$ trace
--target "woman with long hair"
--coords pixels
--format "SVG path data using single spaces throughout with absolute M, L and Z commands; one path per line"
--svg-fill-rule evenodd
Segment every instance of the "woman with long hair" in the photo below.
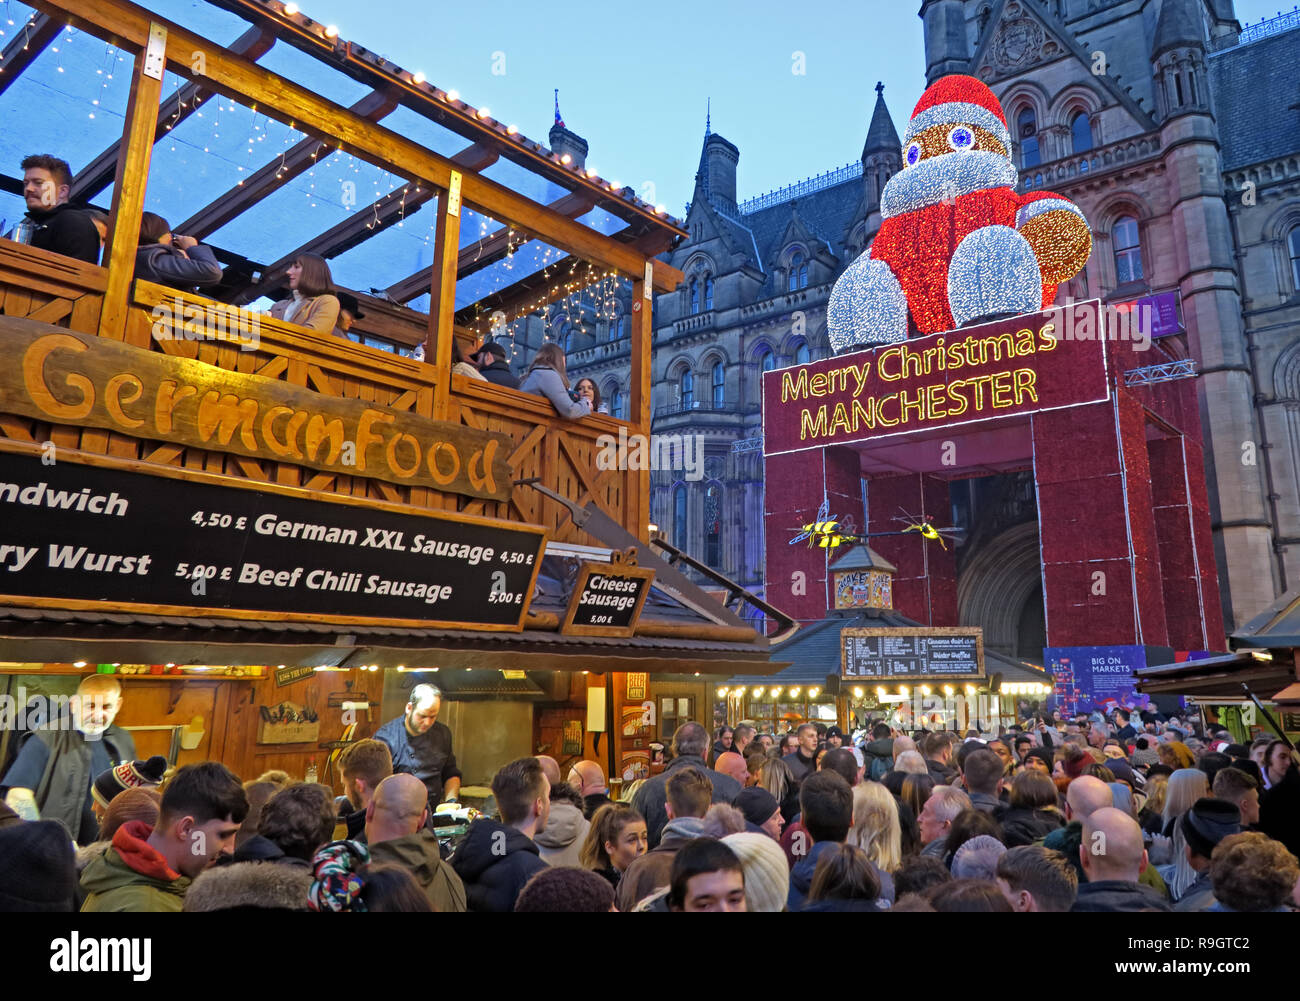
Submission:
M 222 269 L 211 249 L 192 237 L 172 234 L 168 223 L 162 216 L 146 211 L 142 216 L 139 242 L 136 256 L 135 277 L 185 290 L 221 284 L 223 274 Z
M 543 396 L 549 399 L 560 416 L 577 419 L 588 415 L 593 411 L 592 402 L 571 392 L 565 366 L 565 356 L 562 348 L 558 343 L 548 342 L 539 349 L 531 362 L 519 387 L 521 391 Z
M 648 850 L 647 824 L 640 812 L 622 803 L 607 803 L 599 808 L 592 818 L 586 839 L 580 851 L 579 862 L 582 867 L 596 872 L 615 886 L 630 864 Z
M 1200 798 L 1209 796 L 1209 787 L 1206 774 L 1197 768 L 1177 769 L 1169 778 L 1164 809 L 1162 835 L 1155 838 L 1149 850 L 1149 859 L 1165 881 L 1172 897 L 1175 901 L 1186 892 L 1198 875 L 1186 857 L 1185 844 L 1179 820 Z
M 780 811 L 786 824 L 790 824 L 800 811 L 798 796 L 798 787 L 790 768 L 781 758 L 774 758 L 767 761 L 760 769 L 759 785 L 771 794 L 780 806 Z
M 888 874 L 897 871 L 902 862 L 902 838 L 898 805 L 887 789 L 879 783 L 867 781 L 858 784 L 853 790 L 853 822 L 845 842 L 861 849 L 875 866 Z
M 322 257 L 312 254 L 300 254 L 286 271 L 292 298 L 278 301 L 271 307 L 270 315 L 274 318 L 309 328 L 322 333 L 331 333 L 336 325 L 340 309 L 340 300 L 333 293 L 333 280 L 328 264 Z
M 590 401 L 593 413 L 609 414 L 609 410 L 602 400 L 599 388 L 592 379 L 584 377 L 575 384 L 574 391 L 579 398 L 583 398 Z
M 1059 807 L 1058 793 L 1055 782 L 1046 774 L 1038 770 L 1030 769 L 1019 772 L 1012 782 L 1009 808 L 1001 819 L 1003 830 L 1003 843 L 1009 848 L 1032 844 L 1065 825 L 1067 821 Z

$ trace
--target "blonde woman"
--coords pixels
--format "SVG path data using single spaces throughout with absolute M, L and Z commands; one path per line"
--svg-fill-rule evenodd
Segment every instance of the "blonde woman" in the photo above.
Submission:
M 1164 808 L 1161 815 L 1162 825 L 1161 833 L 1155 837 L 1149 851 L 1149 861 L 1158 867 L 1173 864 L 1176 868 L 1179 862 L 1189 869 L 1182 846 L 1182 837 L 1178 822 L 1182 815 L 1194 805 L 1197 800 L 1209 795 L 1208 780 L 1206 774 L 1198 769 L 1187 768 L 1175 771 L 1168 779 Z
M 897 803 L 887 789 L 878 782 L 862 782 L 853 789 L 853 823 L 845 842 L 863 850 L 871 862 L 879 869 L 888 873 L 894 873 L 901 865 L 901 829 Z
M 530 364 L 524 378 L 519 387 L 521 391 L 543 396 L 549 399 L 560 416 L 576 419 L 590 415 L 593 409 L 591 400 L 579 396 L 570 390 L 570 384 L 566 373 L 564 352 L 560 345 L 552 342 L 545 344 L 540 348 Z
M 340 301 L 333 293 L 332 275 L 326 260 L 314 254 L 300 254 L 286 271 L 292 295 L 289 299 L 278 301 L 271 307 L 270 315 L 274 318 L 309 328 L 324 333 L 331 333 L 336 325 L 340 310 Z
M 798 788 L 789 765 L 779 758 L 773 758 L 764 763 L 759 772 L 759 785 L 771 794 L 779 804 L 784 823 L 789 824 L 800 811 L 798 799 Z

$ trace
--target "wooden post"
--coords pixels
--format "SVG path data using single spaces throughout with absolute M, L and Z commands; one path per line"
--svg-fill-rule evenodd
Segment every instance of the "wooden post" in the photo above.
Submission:
M 651 430 L 651 353 L 652 347 L 653 261 L 646 261 L 644 275 L 633 282 L 631 337 L 631 361 L 629 419 L 638 434 L 649 437 Z M 634 494 L 628 507 L 634 535 L 643 540 L 649 540 L 650 506 L 650 470 L 644 467 L 628 479 L 628 487 Z
M 104 256 L 109 271 L 99 328 L 99 335 L 119 340 L 125 339 L 129 292 L 133 281 L 141 220 L 161 97 L 163 53 L 146 50 L 136 53 L 122 141 L 118 153 L 110 221 Z M 149 45 L 156 49 L 166 47 L 166 30 L 153 23 Z
M 448 419 L 450 408 L 451 365 L 455 312 L 455 294 L 458 263 L 462 173 L 453 169 L 448 190 L 442 192 L 438 198 L 428 333 L 424 347 L 425 361 L 436 368 L 433 410 L 433 418 L 441 420 Z

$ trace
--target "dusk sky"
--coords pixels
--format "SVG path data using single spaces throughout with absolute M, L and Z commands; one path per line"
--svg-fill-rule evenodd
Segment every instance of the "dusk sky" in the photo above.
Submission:
M 804 6 L 787 2 L 664 0 L 652 5 L 484 0 L 470 8 L 444 8 L 419 0 L 301 0 L 302 12 L 409 69 L 422 71 L 436 86 L 457 89 L 463 99 L 545 143 L 552 118 L 552 89 L 558 87 L 565 124 L 590 142 L 589 165 L 679 215 L 690 196 L 704 130 L 706 99 L 711 99 L 713 128 L 739 147 L 738 196 L 742 200 L 859 159 L 879 80 L 900 133 L 924 86 L 924 55 L 919 0 L 841 0 Z M 1237 0 L 1236 11 L 1243 25 L 1276 14 L 1276 0 Z M 795 74 L 797 53 L 803 53 L 804 74 Z

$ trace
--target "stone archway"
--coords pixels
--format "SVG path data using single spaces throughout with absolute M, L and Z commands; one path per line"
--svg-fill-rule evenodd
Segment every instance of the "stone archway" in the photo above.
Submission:
M 1042 603 L 1043 599 L 1038 529 L 1036 522 L 1028 521 L 1006 530 L 987 542 L 967 562 L 958 579 L 958 615 L 960 625 L 983 627 L 985 648 L 1007 655 L 1037 662 L 1041 657 L 1041 646 L 1031 649 L 1042 637 L 1037 623 L 1041 621 L 1041 613 L 1026 607 L 1031 602 Z

